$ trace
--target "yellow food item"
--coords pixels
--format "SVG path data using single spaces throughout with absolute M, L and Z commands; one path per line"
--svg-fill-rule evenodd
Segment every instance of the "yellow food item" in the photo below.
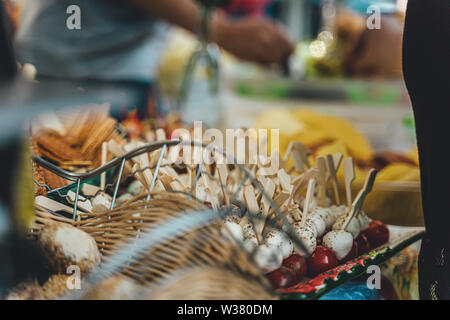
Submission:
M 350 155 L 357 161 L 369 161 L 373 156 L 373 150 L 367 138 L 358 131 L 351 123 L 344 119 L 329 115 L 323 115 L 312 110 L 306 109 L 300 109 L 292 112 L 293 115 L 299 122 L 304 124 L 305 128 L 297 137 L 299 141 L 301 141 L 308 146 L 318 145 L 327 141 L 331 141 L 340 140 L 344 143 L 348 150 Z M 316 133 L 320 131 L 320 135 Z
M 420 181 L 420 174 L 419 169 L 412 166 L 408 164 L 402 163 L 394 163 L 387 166 L 382 170 L 378 173 L 377 180 L 380 181 Z
M 353 157 L 357 161 L 365 162 L 373 158 L 373 150 L 365 136 L 358 132 L 356 128 L 346 120 L 333 116 L 327 115 L 323 115 L 311 109 L 304 109 L 288 110 L 279 108 L 266 111 L 256 120 L 255 127 L 257 128 L 280 129 L 280 135 L 279 145 L 281 154 L 285 153 L 290 141 L 300 141 L 307 147 L 311 148 L 338 141 L 342 142 L 345 146 L 348 155 Z
M 416 163 L 418 166 L 419 164 L 419 159 L 418 150 L 417 146 L 413 148 L 406 156 Z
M 278 109 L 272 109 L 264 113 L 256 120 L 255 127 L 257 129 L 279 129 L 279 146 L 280 154 L 283 155 L 287 149 L 290 141 L 294 140 L 295 136 L 305 129 L 302 124 L 292 117 L 291 113 L 285 109 L 280 108 Z M 270 132 L 267 132 L 269 150 L 273 150 L 272 144 L 270 140 L 271 136 Z

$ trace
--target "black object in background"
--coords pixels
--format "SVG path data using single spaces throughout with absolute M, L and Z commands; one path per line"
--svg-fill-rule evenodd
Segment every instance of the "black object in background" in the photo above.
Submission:
M 5 6 L 3 2 L 4 1 L 0 1 L 0 81 L 7 81 L 12 79 L 17 73 L 17 65 L 14 57 L 12 41 L 12 27 L 6 12 Z
M 409 0 L 406 17 L 403 44 L 403 69 L 405 81 L 412 102 L 414 113 L 419 154 L 423 208 L 426 230 L 426 234 L 423 240 L 419 261 L 419 285 L 421 299 L 449 299 L 450 279 L 450 208 L 449 204 L 450 184 L 450 172 L 449 168 L 450 160 L 448 156 L 450 131 L 450 95 L 450 0 Z
M 48 278 L 50 274 L 45 268 L 45 261 L 41 250 L 37 247 L 35 242 L 25 239 L 13 229 L 0 236 L 0 298 L 7 293 L 8 289 L 23 281 L 32 280 L 36 280 L 42 283 Z M 0 156 L 1 160 L 0 177 L 0 197 L 1 209 L 8 210 L 10 214 L 13 212 L 12 193 L 12 184 L 14 180 L 15 167 L 21 161 L 18 161 L 22 142 L 19 135 L 15 135 L 15 139 L 11 139 L 6 143 L 0 144 Z M 3 0 L 0 0 L 0 86 L 8 85 L 14 81 L 18 71 L 12 45 L 12 28 L 9 20 L 7 16 Z M 7 108 L 7 98 L 1 95 L 0 102 L 0 114 L 3 108 Z

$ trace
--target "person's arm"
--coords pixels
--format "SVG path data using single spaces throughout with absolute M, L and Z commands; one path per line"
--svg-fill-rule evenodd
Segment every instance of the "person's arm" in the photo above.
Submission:
M 211 27 L 211 40 L 219 45 L 228 51 L 245 60 L 268 64 L 273 63 L 281 63 L 293 52 L 293 46 L 285 34 L 272 21 L 256 18 L 233 21 L 214 15 Z M 199 6 L 192 0 L 128 0 L 127 3 L 136 6 L 150 15 L 156 18 L 164 20 L 195 33 L 198 23 Z

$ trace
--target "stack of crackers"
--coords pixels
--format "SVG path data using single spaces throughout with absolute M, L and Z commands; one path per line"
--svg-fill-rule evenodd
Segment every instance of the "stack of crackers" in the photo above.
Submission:
M 36 155 L 52 162 L 61 168 L 69 171 L 78 173 L 90 171 L 102 165 L 102 143 L 113 140 L 122 146 L 125 142 L 124 137 L 116 129 L 117 121 L 109 116 L 109 105 L 96 105 L 90 108 L 63 113 L 55 113 L 43 116 L 35 120 L 32 125 L 32 134 L 31 138 L 32 152 Z M 34 164 L 34 178 L 41 184 L 47 184 L 51 189 L 62 187 L 68 184 L 68 181 L 47 170 Z M 37 187 L 37 194 L 45 194 L 45 188 Z

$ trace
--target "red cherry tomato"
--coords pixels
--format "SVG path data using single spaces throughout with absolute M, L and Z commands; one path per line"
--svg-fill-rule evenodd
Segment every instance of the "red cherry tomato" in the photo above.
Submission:
M 266 274 L 266 276 L 271 284 L 275 289 L 280 288 L 287 287 L 292 285 L 295 284 L 295 275 L 291 272 L 285 267 L 281 267 L 271 272 Z
M 332 268 L 338 265 L 338 261 L 334 252 L 330 249 L 326 247 L 322 246 L 317 246 L 315 250 L 312 255 L 308 258 L 307 262 L 308 266 L 308 273 L 312 276 L 314 276 Z
M 358 257 L 359 248 L 358 245 L 357 241 L 354 240 L 352 246 L 351 250 L 350 251 L 340 262 L 342 263 L 348 261 L 357 257 Z
M 307 264 L 305 259 L 299 255 L 294 253 L 283 261 L 283 266 L 295 274 L 296 282 L 301 281 L 304 277 L 307 271 Z
M 385 224 L 379 221 L 371 221 L 371 222 L 368 229 L 364 230 L 364 233 L 371 245 L 371 249 L 379 246 L 389 241 L 389 230 Z
M 358 255 L 361 255 L 370 251 L 371 246 L 369 241 L 364 233 L 365 232 L 361 232 L 355 240 L 358 244 Z

